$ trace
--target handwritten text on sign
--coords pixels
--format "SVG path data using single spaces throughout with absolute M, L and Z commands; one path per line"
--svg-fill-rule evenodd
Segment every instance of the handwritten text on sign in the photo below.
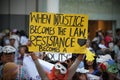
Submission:
M 86 15 L 76 14 L 59 14 L 47 13 L 37 12 L 33 12 L 30 14 L 30 18 L 29 33 L 29 37 L 32 43 L 32 46 L 30 47 L 30 51 L 35 51 L 39 52 L 43 51 L 58 52 L 63 52 L 67 53 L 69 52 L 76 53 L 80 51 L 80 47 L 81 47 L 78 43 L 78 39 L 87 39 L 88 31 L 88 17 Z

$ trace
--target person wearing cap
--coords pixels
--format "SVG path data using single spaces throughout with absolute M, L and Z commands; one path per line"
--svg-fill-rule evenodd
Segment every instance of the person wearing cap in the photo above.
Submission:
M 1 59 L 3 63 L 4 64 L 8 62 L 14 62 L 15 53 L 16 49 L 13 47 L 9 45 L 6 45 L 8 46 L 4 46 L 2 49 L 2 52 Z
M 9 44 L 14 47 L 15 47 L 14 45 L 15 43 L 15 39 L 16 41 L 15 36 L 10 36 L 9 40 Z
M 18 55 L 19 55 L 17 51 L 18 51 L 18 47 L 15 46 L 16 36 L 12 35 L 11 35 L 9 39 L 10 45 L 16 49 L 15 56 L 15 61 L 17 61 L 17 59 Z
M 2 64 L 0 67 L 0 77 L 2 75 L 1 72 L 2 69 L 5 63 L 10 62 L 14 62 L 15 57 L 15 53 L 16 49 L 13 47 L 9 45 L 5 46 L 2 48 L 1 60 Z
M 79 64 L 83 59 L 84 54 L 79 54 L 79 55 L 76 59 L 74 63 L 69 67 L 71 68 L 68 68 L 66 63 L 64 61 L 63 63 L 59 62 L 55 64 L 51 72 L 49 73 L 44 71 L 42 67 L 39 63 L 37 56 L 36 57 L 35 53 L 31 53 L 31 56 L 35 64 L 39 74 L 42 80 L 71 80 L 73 76 L 76 71 L 77 68 Z
M 11 34 L 10 37 L 15 39 L 14 47 L 17 49 L 18 49 L 20 42 L 19 44 L 20 40 L 20 37 L 18 35 L 19 31 L 17 29 L 13 29 Z
M 2 65 L 0 67 L 0 78 L 3 77 L 2 71 L 5 64 L 9 62 L 13 62 L 13 63 L 17 64 L 19 71 L 17 74 L 17 79 L 19 80 L 23 80 L 28 78 L 28 74 L 26 72 L 25 68 L 23 66 L 19 65 L 16 63 L 15 62 L 15 55 L 16 49 L 13 47 L 9 45 L 5 46 L 2 48 L 2 57 L 1 55 Z
M 27 45 L 28 41 L 28 38 L 24 30 L 21 30 L 20 33 L 20 45 Z

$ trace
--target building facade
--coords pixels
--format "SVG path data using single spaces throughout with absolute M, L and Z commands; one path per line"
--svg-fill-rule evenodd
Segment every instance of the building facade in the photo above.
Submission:
M 17 28 L 19 30 L 26 30 L 28 33 L 29 25 L 29 16 L 30 12 L 50 12 L 61 13 L 78 14 L 87 14 L 89 17 L 89 29 L 92 29 L 96 30 L 100 28 L 104 30 L 102 31 L 105 31 L 109 29 L 113 30 L 114 34 L 115 33 L 115 29 L 120 28 L 120 9 L 119 11 L 120 5 L 120 0 L 1 0 L 0 3 L 1 7 L 0 8 L 0 31 L 2 31 L 4 29 L 10 29 Z M 92 34 L 94 34 L 93 32 Z

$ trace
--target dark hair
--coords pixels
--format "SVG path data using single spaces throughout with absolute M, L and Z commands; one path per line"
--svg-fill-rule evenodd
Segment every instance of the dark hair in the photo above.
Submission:
M 74 62 L 76 58 L 72 57 L 66 60 L 67 62 L 68 63 L 72 61 L 73 62 Z
M 84 74 L 87 80 L 87 75 L 85 73 L 75 72 L 75 73 L 72 78 L 72 80 L 80 80 L 79 77 L 83 74 Z
M 93 60 L 93 64 L 92 65 L 94 70 L 98 69 L 97 68 L 96 57 L 97 56 L 93 57 L 96 59 Z M 86 57 L 85 55 L 84 61 L 85 69 L 88 69 L 88 65 L 87 62 Z
M 76 59 L 79 55 L 80 54 L 74 53 L 72 55 L 72 59 Z
M 28 49 L 27 45 L 21 45 L 19 46 L 19 50 L 20 52 L 20 48 L 24 47 L 25 48 L 25 52 L 28 53 L 29 52 Z
M 72 80 L 79 80 L 80 73 L 78 72 L 77 72 L 73 75 Z
M 117 28 L 116 31 L 116 33 L 120 31 L 120 28 Z
M 100 50 L 100 48 L 96 42 L 94 41 L 92 41 L 91 44 L 91 46 L 95 52 L 98 50 Z
M 67 63 L 63 62 L 59 63 L 62 64 L 67 70 L 68 66 Z
M 24 36 L 28 37 L 25 31 L 23 30 L 20 31 L 20 36 Z

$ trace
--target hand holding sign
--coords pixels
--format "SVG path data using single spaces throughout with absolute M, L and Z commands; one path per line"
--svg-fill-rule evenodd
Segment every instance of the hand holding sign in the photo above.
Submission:
M 35 55 L 36 54 L 32 52 L 33 53 L 30 53 L 31 56 L 34 62 L 36 60 L 39 58 Z

